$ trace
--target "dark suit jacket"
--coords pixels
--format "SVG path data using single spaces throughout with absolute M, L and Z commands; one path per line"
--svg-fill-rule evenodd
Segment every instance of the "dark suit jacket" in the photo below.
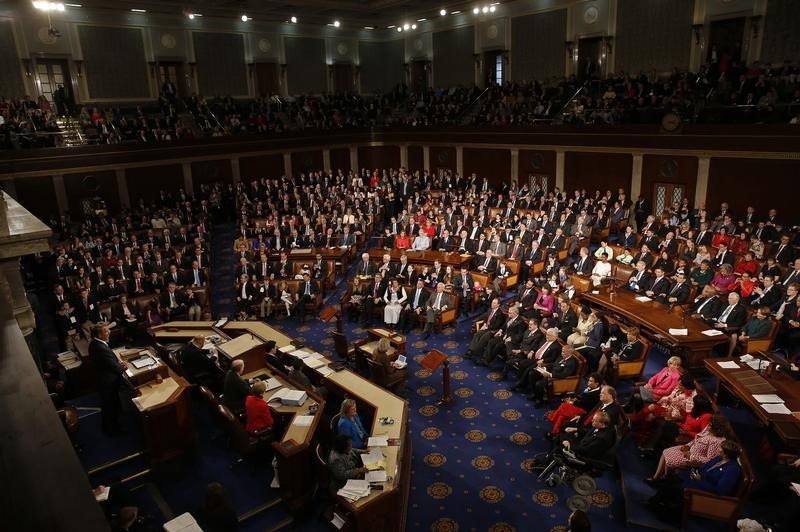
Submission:
M 504 326 L 505 320 L 505 314 L 498 308 L 494 313 L 492 317 L 491 321 L 487 321 L 492 312 L 491 308 L 487 313 L 483 319 L 488 330 L 495 331 L 499 330 Z
M 210 373 L 214 371 L 215 367 L 208 355 L 207 351 L 198 347 L 191 341 L 182 351 L 181 364 L 183 368 L 190 380 L 194 379 L 198 375 L 204 373 Z
M 509 342 L 514 346 L 519 346 L 527 329 L 527 325 L 521 317 L 517 317 L 509 327 L 507 319 L 503 326 L 504 335 L 509 337 Z
M 553 379 L 561 379 L 573 376 L 577 370 L 578 362 L 576 358 L 572 356 L 565 358 L 562 356 L 554 362 L 550 370 Z
M 247 381 L 243 379 L 233 370 L 227 370 L 224 381 L 224 402 L 231 410 L 236 411 L 243 410 L 246 398 L 250 393 L 250 386 Z
M 687 302 L 690 294 L 690 288 L 689 283 L 685 282 L 681 284 L 681 286 L 676 289 L 677 283 L 672 285 L 667 293 L 666 298 L 674 297 L 677 299 L 676 303 L 680 305 Z
M 711 301 L 706 304 L 702 309 L 701 315 L 705 319 L 710 320 L 716 317 L 718 317 L 721 311 L 720 307 L 723 305 L 718 297 L 714 296 Z M 696 299 L 692 306 L 692 313 L 697 313 L 699 309 L 707 299 L 701 297 L 700 299 Z
M 664 295 L 668 293 L 670 289 L 670 280 L 665 276 L 660 279 L 654 278 L 653 283 L 648 290 L 652 290 L 656 296 Z
M 644 344 L 639 340 L 634 341 L 636 342 L 630 343 L 625 343 L 616 355 L 622 360 L 627 361 L 639 360 L 642 357 L 643 353 Z
M 308 283 L 310 283 L 309 292 L 312 297 L 319 293 L 320 289 L 319 290 L 319 285 L 316 280 L 311 279 Z M 301 281 L 298 286 L 297 294 L 298 298 L 302 298 L 306 291 L 306 281 Z
M 99 340 L 93 338 L 89 344 L 89 352 L 97 379 L 98 387 L 100 393 L 115 393 L 119 388 L 124 370 L 113 351 L 109 347 Z
M 629 235 L 623 235 L 620 239 L 619 243 L 622 247 L 627 248 L 633 248 L 637 247 L 637 237 L 636 233 L 632 233 Z
M 591 427 L 582 435 L 581 439 L 571 446 L 571 449 L 580 457 L 598 460 L 603 459 L 614 444 L 616 436 L 613 426 L 609 426 L 601 429 L 595 429 Z
M 735 305 L 727 317 L 726 322 L 726 328 L 739 328 L 743 326 L 747 319 L 747 312 L 745 306 L 740 303 Z M 727 305 L 722 305 L 719 310 L 717 317 L 720 317 L 727 307 Z
M 778 287 L 774 286 L 762 296 L 753 300 L 753 306 L 759 306 L 763 305 L 769 307 L 771 311 L 776 311 L 779 307 L 782 301 L 783 297 L 782 291 Z
M 430 294 L 430 292 L 424 288 L 422 288 L 419 295 L 418 308 L 423 308 L 425 307 Z M 408 297 L 406 301 L 406 304 L 410 305 L 413 310 L 414 306 L 414 302 L 417 295 L 417 288 L 412 289 L 414 290 L 407 291 Z
M 556 324 L 560 331 L 560 335 L 564 338 L 572 334 L 573 330 L 577 325 L 578 319 L 577 314 L 570 308 L 566 313 L 562 313 L 560 309 L 558 310 L 559 314 Z
M 560 356 L 562 348 L 560 343 L 558 341 L 554 341 L 544 352 L 541 359 L 547 367 L 551 367 Z M 541 345 L 538 347 L 541 348 Z

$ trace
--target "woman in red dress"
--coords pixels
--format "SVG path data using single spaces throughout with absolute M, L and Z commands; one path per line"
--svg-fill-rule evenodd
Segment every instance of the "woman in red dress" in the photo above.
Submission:
M 712 246 L 717 248 L 723 243 L 729 246 L 731 239 L 727 232 L 726 228 L 722 227 L 717 234 L 715 234 L 712 240 Z
M 270 409 L 266 402 L 262 397 L 266 390 L 266 382 L 260 381 L 252 385 L 251 394 L 247 396 L 245 403 L 247 424 L 246 422 L 246 432 L 256 435 L 265 431 L 273 426 L 273 420 Z
M 394 248 L 404 250 L 410 248 L 411 246 L 410 238 L 406 234 L 405 230 L 402 230 L 395 240 L 394 244 Z

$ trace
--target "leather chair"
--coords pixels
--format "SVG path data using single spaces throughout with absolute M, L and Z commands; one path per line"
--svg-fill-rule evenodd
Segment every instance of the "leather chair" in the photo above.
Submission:
M 398 395 L 404 396 L 403 392 L 408 379 L 407 371 L 398 370 L 390 375 L 382 365 L 371 359 L 367 359 L 371 377 L 370 380 L 379 386 L 392 392 Z
M 270 444 L 273 439 L 273 433 L 272 429 L 267 429 L 256 435 L 251 434 L 246 431 L 244 426 L 238 418 L 224 405 L 218 405 L 219 416 L 226 427 L 230 445 L 232 445 L 238 456 L 229 467 L 241 462 L 245 458 L 254 454 L 260 450 L 270 448 Z
M 334 341 L 335 352 L 349 365 L 353 364 L 355 357 L 355 347 L 350 345 L 345 334 L 334 330 L 331 334 Z

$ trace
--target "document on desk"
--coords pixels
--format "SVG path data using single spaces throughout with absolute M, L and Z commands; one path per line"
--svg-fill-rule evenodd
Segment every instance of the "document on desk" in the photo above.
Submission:
M 314 359 L 323 359 L 324 357 L 323 355 L 317 352 L 311 352 L 307 358 Z
M 702 331 L 702 335 L 703 334 L 710 337 L 722 335 L 724 334 L 723 331 L 716 329 L 710 329 Z
M 269 391 L 281 387 L 282 385 L 279 380 L 273 377 L 272 378 L 268 378 L 265 382 L 267 387 L 265 391 Z
M 724 369 L 739 369 L 740 366 L 734 361 L 720 361 L 722 362 L 717 362 L 718 365 Z
M 349 479 L 345 485 L 345 486 L 338 490 L 337 494 L 350 500 L 355 501 L 370 494 L 369 482 L 367 480 L 353 479 Z
M 298 349 L 298 350 L 293 351 L 289 354 L 297 358 L 302 359 L 308 358 L 311 354 L 303 350 Z
M 786 407 L 784 403 L 762 403 L 761 406 L 764 410 L 771 414 L 791 414 L 791 411 Z
M 326 365 L 324 365 L 317 368 L 316 368 L 319 373 L 324 377 L 326 377 L 336 372 L 333 369 Z
M 370 483 L 379 483 L 388 481 L 388 476 L 385 470 L 377 470 L 375 471 L 370 471 L 366 474 L 365 479 Z
M 310 427 L 313 421 L 314 416 L 310 415 L 299 415 L 295 416 L 292 424 L 296 426 L 303 427 Z
M 326 365 L 326 362 L 324 360 L 312 358 L 304 358 L 303 361 L 305 365 L 313 369 L 315 369 Z
M 374 436 L 368 438 L 367 446 L 371 448 L 374 447 L 383 447 L 388 446 L 388 436 Z
M 638 296 L 635 298 L 637 301 L 644 302 L 648 302 L 652 301 L 652 299 L 646 296 Z
M 754 394 L 753 397 L 757 402 L 762 403 L 784 403 L 785 401 L 779 396 L 775 394 Z
M 386 465 L 385 458 L 380 448 L 376 447 L 369 449 L 369 453 L 361 454 L 362 462 L 367 469 L 371 471 L 385 469 Z
M 673 336 L 688 336 L 688 329 L 686 328 L 668 328 L 668 333 Z
M 800 495 L 800 484 L 792 482 L 791 484 L 790 482 L 790 488 L 792 491 L 798 495 Z
M 163 528 L 165 532 L 203 532 L 194 518 L 190 513 L 186 512 L 163 524 Z

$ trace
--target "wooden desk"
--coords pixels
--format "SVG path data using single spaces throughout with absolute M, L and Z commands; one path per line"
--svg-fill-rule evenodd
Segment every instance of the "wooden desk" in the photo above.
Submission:
M 206 337 L 220 334 L 213 327 L 215 322 L 209 321 L 173 321 L 168 323 L 155 326 L 150 329 L 150 334 L 161 343 L 172 343 L 187 342 L 198 334 Z
M 725 334 L 717 336 L 706 336 L 701 332 L 712 328 L 704 322 L 681 314 L 683 309 L 676 307 L 670 312 L 668 307 L 655 301 L 641 302 L 636 299 L 636 294 L 624 289 L 618 289 L 614 296 L 609 295 L 607 287 L 602 287 L 597 295 L 590 291 L 579 294 L 580 299 L 592 306 L 599 307 L 613 315 L 620 321 L 636 325 L 653 335 L 656 341 L 665 344 L 682 353 L 687 369 L 696 370 L 704 368 L 704 360 L 710 356 L 714 346 L 728 341 L 729 337 Z M 672 329 L 688 329 L 687 336 L 675 336 L 668 331 Z
M 168 376 L 160 382 L 151 381 L 136 387 L 141 395 L 133 400 L 142 417 L 146 446 L 152 462 L 161 462 L 179 455 L 194 445 L 194 432 L 190 401 L 190 385 L 187 381 L 168 369 Z
M 800 449 L 800 419 L 791 414 L 770 414 L 753 398 L 753 394 L 776 394 L 784 400 L 787 408 L 793 412 L 800 412 L 800 383 L 784 373 L 775 373 L 770 377 L 763 376 L 755 370 L 733 358 L 718 358 L 705 360 L 705 367 L 712 374 L 717 377 L 717 396 L 722 386 L 745 404 L 762 424 L 772 429 L 787 446 L 794 450 Z M 720 366 L 718 362 L 728 362 L 733 361 L 739 365 L 739 369 L 727 369 Z M 761 358 L 767 358 L 761 353 L 755 353 Z
M 253 334 L 246 333 L 216 345 L 217 349 L 227 360 L 228 366 L 236 359 L 244 361 L 244 372 L 248 373 L 264 367 L 266 351 L 263 340 Z
M 316 260 L 317 253 L 321 254 L 322 260 L 332 260 L 339 263 L 339 271 L 344 274 L 347 270 L 349 266 L 349 262 L 354 253 L 354 246 L 346 248 L 337 247 L 329 248 L 316 248 L 294 249 L 289 252 L 288 258 L 292 261 L 308 262 L 310 264 Z
M 426 251 L 398 250 L 400 249 L 385 250 L 377 248 L 373 248 L 369 250 L 370 261 L 375 262 L 381 262 L 384 254 L 390 254 L 392 262 L 399 262 L 401 257 L 405 252 L 409 263 L 415 265 L 419 264 L 432 266 L 437 259 L 444 266 L 450 265 L 455 268 L 459 268 L 463 265 L 469 269 L 473 258 L 473 255 L 461 255 L 455 252 Z
M 388 329 L 382 328 L 368 328 L 367 330 L 368 338 L 372 341 L 377 341 L 384 337 L 389 339 L 391 346 L 401 354 L 406 354 L 406 337 L 400 334 L 398 334 Z

